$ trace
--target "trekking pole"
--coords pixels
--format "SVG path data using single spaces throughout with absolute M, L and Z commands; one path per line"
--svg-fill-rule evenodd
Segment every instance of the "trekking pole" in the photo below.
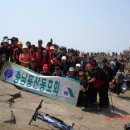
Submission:
M 111 102 L 112 113 L 114 114 L 114 109 L 112 97 L 111 90 L 111 88 L 109 93 L 110 97 L 109 95 Z

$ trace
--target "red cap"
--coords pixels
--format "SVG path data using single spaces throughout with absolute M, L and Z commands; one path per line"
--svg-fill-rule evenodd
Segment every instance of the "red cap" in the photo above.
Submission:
M 48 64 L 44 64 L 43 67 L 43 69 L 48 69 Z

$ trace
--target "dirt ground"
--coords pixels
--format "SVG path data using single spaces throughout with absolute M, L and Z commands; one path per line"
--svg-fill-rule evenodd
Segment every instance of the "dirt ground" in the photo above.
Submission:
M 31 126 L 28 125 L 28 124 L 35 109 L 39 103 L 43 98 L 44 101 L 41 110 L 43 113 L 47 113 L 49 114 L 57 117 L 65 122 L 69 124 L 75 123 L 74 130 L 124 130 L 124 124 L 130 122 L 130 93 L 126 91 L 126 94 L 122 94 L 121 97 L 118 97 L 114 94 L 112 94 L 112 100 L 114 105 L 113 109 L 111 105 L 109 109 L 103 110 L 100 112 L 98 112 L 91 108 L 91 110 L 89 107 L 88 111 L 83 111 L 82 108 L 78 108 L 74 106 L 57 101 L 46 98 L 42 96 L 37 95 L 17 89 L 16 87 L 10 84 L 0 81 L 0 130 L 48 130 L 52 130 L 51 129 L 47 123 L 42 122 L 38 120 L 36 122 L 32 122 Z M 8 100 L 12 97 L 7 94 L 12 94 L 20 92 L 21 92 L 22 97 L 20 98 L 15 99 L 13 104 L 12 102 L 11 105 Z M 16 120 L 16 124 L 4 123 L 4 121 L 6 121 L 10 119 L 11 111 L 12 110 L 15 116 Z M 110 102 L 112 105 L 111 99 L 110 97 Z M 113 111 L 114 108 L 114 112 Z

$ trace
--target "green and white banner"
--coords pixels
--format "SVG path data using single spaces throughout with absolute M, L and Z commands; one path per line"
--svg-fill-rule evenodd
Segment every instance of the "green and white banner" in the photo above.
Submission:
M 71 104 L 76 105 L 78 96 L 79 94 L 80 87 L 79 82 L 75 80 L 62 77 L 54 76 L 44 76 L 40 74 L 34 72 L 29 69 L 18 65 L 11 62 L 7 62 L 2 68 L 2 73 L 1 71 L 0 79 L 1 79 L 12 84 L 14 84 L 20 87 L 21 88 L 37 94 L 45 96 L 49 98 L 51 98 L 57 100 L 63 101 Z

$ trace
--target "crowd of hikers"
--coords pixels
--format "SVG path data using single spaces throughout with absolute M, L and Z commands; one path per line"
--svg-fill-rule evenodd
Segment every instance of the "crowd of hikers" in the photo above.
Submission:
M 77 80 L 79 80 L 79 82 L 81 86 L 81 90 L 80 90 L 78 99 L 77 104 L 78 107 L 82 107 L 82 106 L 86 108 L 89 106 L 93 106 L 96 104 L 100 108 L 107 108 L 109 107 L 109 103 L 108 90 L 110 89 L 115 92 L 116 92 L 118 96 L 123 92 L 122 87 L 123 84 L 125 83 L 128 88 L 130 88 L 130 68 L 125 66 L 127 65 L 129 61 L 129 57 L 128 56 L 120 55 L 120 56 L 116 53 L 111 54 L 101 53 L 89 53 L 81 52 L 72 48 L 68 49 L 65 47 L 54 44 L 52 39 L 44 45 L 43 42 L 40 38 L 35 45 L 28 41 L 25 43 L 20 42 L 18 38 L 14 37 L 13 36 L 10 40 L 7 36 L 5 36 L 2 41 L 0 47 L 0 71 L 4 62 L 9 61 L 13 62 L 24 67 L 26 67 L 32 70 L 45 76 L 58 76 L 70 78 Z M 96 100 L 98 100 L 97 96 L 99 93 L 99 101 Z

